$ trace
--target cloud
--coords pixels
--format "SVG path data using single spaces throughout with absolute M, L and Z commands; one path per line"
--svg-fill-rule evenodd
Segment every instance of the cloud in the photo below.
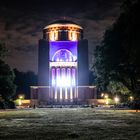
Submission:
M 109 27 L 119 15 L 119 10 L 120 2 L 117 0 L 110 0 L 106 1 L 102 0 L 86 1 L 81 1 L 78 3 L 72 1 L 62 2 L 61 0 L 56 2 L 52 1 L 40 0 L 32 0 L 28 1 L 24 0 L 14 0 L 9 2 L 9 0 L 5 0 L 0 6 L 0 40 L 6 41 L 6 45 L 9 50 L 9 54 L 6 60 L 6 62 L 14 68 L 15 67 L 22 71 L 31 70 L 37 72 L 37 61 L 38 41 L 42 36 L 42 29 L 51 21 L 65 16 L 65 17 L 78 23 L 84 28 L 84 35 L 89 41 L 89 52 L 93 52 L 95 46 L 100 43 L 105 29 Z M 91 66 L 93 61 L 93 53 L 89 53 L 90 59 L 89 58 Z

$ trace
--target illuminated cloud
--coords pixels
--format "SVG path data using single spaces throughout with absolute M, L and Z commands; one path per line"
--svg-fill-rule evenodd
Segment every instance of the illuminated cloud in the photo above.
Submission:
M 42 36 L 42 29 L 51 21 L 60 18 L 65 17 L 78 23 L 84 28 L 84 35 L 89 41 L 89 55 L 90 65 L 92 65 L 92 61 L 94 61 L 93 57 L 92 57 L 95 46 L 100 43 L 105 29 L 109 27 L 114 21 L 118 17 L 119 13 L 120 2 L 117 0 L 110 0 L 106 1 L 102 0 L 95 0 L 92 2 L 87 0 L 79 3 L 73 3 L 73 1 L 69 1 L 62 3 L 61 0 L 58 2 L 52 1 L 54 2 L 43 0 L 32 0 L 28 1 L 24 0 L 14 0 L 12 1 L 6 0 L 0 4 L 0 40 L 6 43 L 7 48 L 9 49 L 9 54 L 6 60 L 7 63 L 14 68 L 18 68 L 19 70 L 24 71 L 31 70 L 37 72 L 37 61 L 38 41 Z

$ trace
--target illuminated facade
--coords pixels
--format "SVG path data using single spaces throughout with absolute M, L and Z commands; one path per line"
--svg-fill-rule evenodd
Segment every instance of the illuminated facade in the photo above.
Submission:
M 31 98 L 32 102 L 36 101 L 38 105 L 59 104 L 76 104 L 85 103 L 86 100 L 95 98 L 95 89 L 93 86 L 89 86 L 89 80 L 88 57 L 88 41 L 85 39 L 83 39 L 83 28 L 80 26 L 70 21 L 61 20 L 54 22 L 47 26 L 43 30 L 43 39 L 39 40 L 39 44 L 38 75 L 38 86 L 31 86 Z

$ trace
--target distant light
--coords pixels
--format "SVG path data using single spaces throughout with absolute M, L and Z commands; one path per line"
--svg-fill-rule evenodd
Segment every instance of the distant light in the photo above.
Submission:
M 20 98 L 19 101 L 19 105 L 22 105 L 22 102 Z
M 19 99 L 24 99 L 24 96 L 23 95 L 19 95 Z
M 131 102 L 132 101 L 134 100 L 134 97 L 132 96 L 129 97 Z
M 121 100 L 117 97 L 114 98 L 115 103 L 117 103 Z
M 102 92 L 101 97 L 104 97 L 104 93 L 103 94 Z
M 109 104 L 109 100 L 107 98 L 106 103 L 107 106 Z
M 107 93 L 106 95 L 105 93 L 104 98 L 107 99 L 108 97 Z

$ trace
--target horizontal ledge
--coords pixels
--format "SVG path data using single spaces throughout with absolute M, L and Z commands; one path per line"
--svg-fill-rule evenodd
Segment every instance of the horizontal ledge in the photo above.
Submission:
M 52 86 L 30 86 L 30 88 L 34 89 L 43 88 L 52 88 Z M 72 88 L 88 88 L 86 87 L 91 88 L 95 88 L 97 86 L 73 86 Z M 59 88 L 64 88 L 66 87 L 56 87 Z M 71 88 L 71 87 L 67 87 L 67 88 Z M 54 86 L 54 88 L 55 88 L 55 87 Z
M 69 67 L 67 66 L 72 67 L 72 66 L 76 67 L 77 66 L 77 62 L 50 62 L 50 67 L 54 67 L 52 66 L 56 67 L 60 67 L 62 66 L 65 67 Z

